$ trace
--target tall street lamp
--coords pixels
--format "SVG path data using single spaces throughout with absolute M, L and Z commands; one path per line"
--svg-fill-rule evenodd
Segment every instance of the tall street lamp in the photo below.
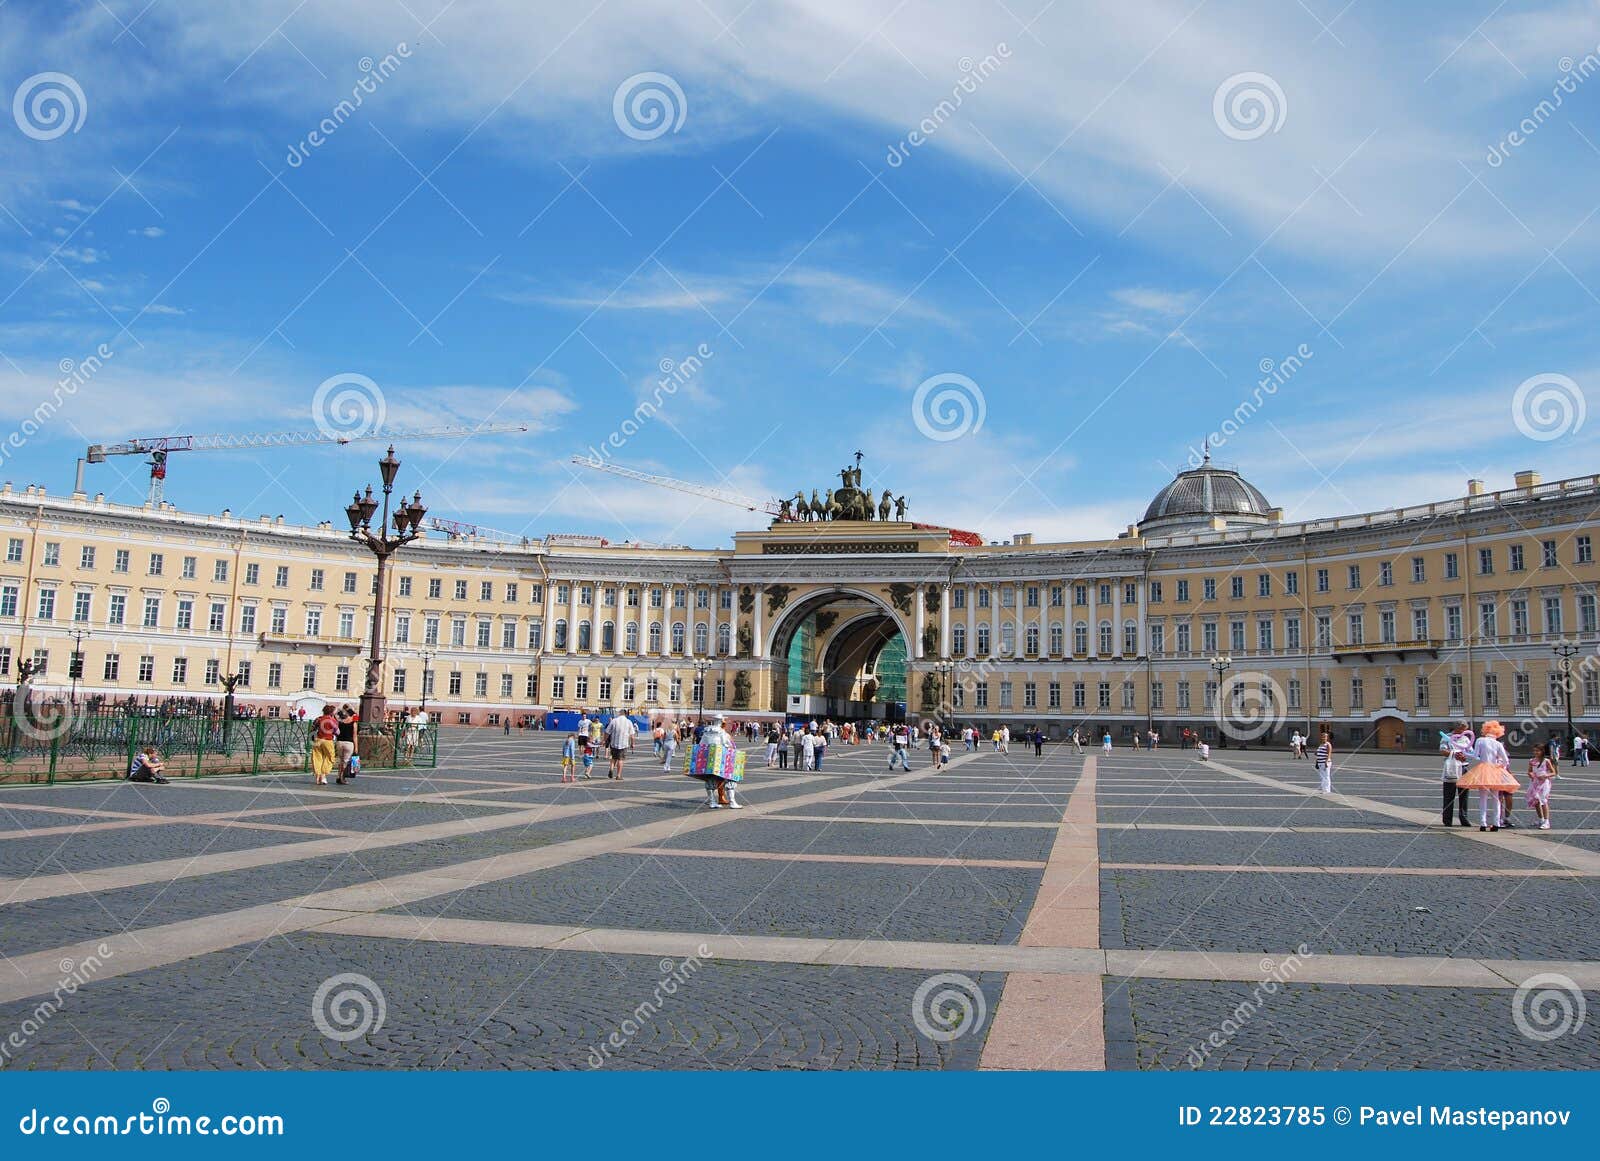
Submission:
M 1559 659 L 1564 678 L 1563 684 L 1567 726 L 1566 743 L 1570 748 L 1574 734 L 1572 710 L 1572 702 L 1574 694 L 1571 673 L 1572 659 L 1583 651 L 1579 646 L 1566 642 L 1561 642 L 1555 646 L 1553 651 Z
M 956 669 L 956 664 L 950 659 L 941 659 L 935 662 L 933 669 L 939 676 L 940 685 L 939 718 L 942 725 L 952 718 L 950 700 L 952 676 Z
M 371 523 L 380 506 L 369 484 L 364 493 L 358 491 L 346 511 L 350 526 L 351 539 L 365 546 L 375 555 L 377 563 L 376 589 L 370 647 L 365 684 L 360 700 L 361 722 L 382 728 L 386 716 L 386 699 L 382 688 L 383 642 L 385 627 L 386 575 L 389 557 L 401 547 L 421 537 L 426 510 L 417 491 L 409 505 L 405 503 L 403 495 L 391 519 L 390 506 L 393 486 L 400 464 L 392 444 L 379 464 L 382 482 L 381 517 L 375 531 Z M 394 534 L 386 531 L 392 520 Z
M 706 676 L 713 666 L 712 660 L 701 657 L 693 659 L 693 666 L 697 677 L 698 699 L 698 709 L 697 726 L 704 726 L 705 691 Z
M 1231 656 L 1227 655 L 1213 656 L 1210 663 L 1211 667 L 1217 674 L 1217 686 L 1213 711 L 1218 725 L 1220 740 L 1226 741 L 1226 715 L 1223 705 L 1223 677 L 1233 664 Z
M 422 716 L 427 717 L 427 700 L 431 686 L 431 671 L 430 666 L 435 654 L 425 650 L 421 654 L 423 664 L 421 694 L 421 710 Z

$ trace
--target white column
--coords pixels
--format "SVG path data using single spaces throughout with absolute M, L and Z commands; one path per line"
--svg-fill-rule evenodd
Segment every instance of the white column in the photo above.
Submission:
M 569 595 L 568 608 L 568 630 L 566 646 L 566 651 L 569 656 L 576 655 L 578 644 L 578 604 L 579 584 L 576 579 L 568 580 Z
M 1088 646 L 1087 655 L 1089 659 L 1096 659 L 1098 655 L 1098 581 L 1091 577 L 1087 583 L 1088 603 L 1087 621 L 1088 625 Z
M 974 586 L 968 584 L 965 588 L 966 594 L 967 630 L 966 638 L 968 655 L 973 655 L 975 648 L 976 595 Z
M 752 590 L 754 595 L 752 629 L 753 640 L 752 645 L 752 657 L 759 658 L 764 657 L 764 587 L 760 585 L 753 585 Z
M 1122 607 L 1123 583 L 1120 579 L 1113 583 L 1113 656 L 1120 656 L 1124 655 L 1122 632 Z
M 951 620 L 953 611 L 951 605 L 951 585 L 947 582 L 941 586 L 940 639 L 940 659 L 947 658 L 951 655 Z
M 923 587 L 920 583 L 915 587 L 914 600 L 914 646 L 912 656 L 919 661 L 924 658 L 923 633 L 925 622 L 925 600 Z
M 1140 647 L 1140 651 L 1148 655 L 1150 651 L 1150 640 L 1146 623 L 1147 615 L 1147 596 L 1148 580 L 1141 580 L 1138 591 L 1137 618 Z
M 999 585 L 990 587 L 991 601 L 991 639 L 990 656 L 998 655 L 1000 643 L 1000 616 Z

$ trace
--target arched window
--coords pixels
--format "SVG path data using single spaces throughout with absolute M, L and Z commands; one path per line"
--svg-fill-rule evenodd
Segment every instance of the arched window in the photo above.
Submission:
M 977 653 L 982 656 L 988 656 L 991 651 L 991 631 L 990 626 L 981 624 L 977 627 L 976 636 L 976 643 Z
M 1007 621 L 1001 624 L 1001 653 L 1005 656 L 1015 655 L 1016 650 L 1016 628 L 1013 622 Z
M 709 627 L 706 623 L 696 623 L 694 630 L 694 651 L 697 656 L 705 657 L 709 652 L 709 644 L 710 640 Z
M 581 653 L 591 652 L 592 646 L 592 626 L 590 621 L 585 620 L 578 622 L 577 641 L 576 650 Z
M 718 654 L 728 657 L 732 652 L 732 625 L 723 622 L 718 629 Z
M 1058 622 L 1050 625 L 1049 647 L 1052 654 L 1064 654 L 1064 626 Z
M 554 636 L 553 647 L 559 651 L 565 651 L 568 646 L 568 622 L 563 618 L 557 620 L 554 624 Z
M 653 622 L 649 624 L 648 635 L 648 651 L 659 654 L 662 649 L 662 625 L 658 622 Z
M 952 655 L 964 656 L 967 650 L 966 627 L 963 623 L 952 626 Z
M 1102 621 L 1099 626 L 1098 639 L 1098 651 L 1101 656 L 1111 656 L 1113 649 L 1113 627 L 1110 621 Z
M 674 622 L 671 628 L 671 652 L 680 654 L 684 652 L 686 637 L 685 625 L 681 622 Z
M 1131 657 L 1139 656 L 1139 635 L 1136 621 L 1129 620 L 1124 622 L 1123 631 L 1123 655 Z
M 1088 654 L 1088 628 L 1086 623 L 1078 620 L 1074 625 L 1073 649 L 1075 654 L 1084 655 Z
M 1024 649 L 1026 654 L 1032 656 L 1038 654 L 1040 643 L 1040 631 L 1037 623 L 1029 623 L 1025 628 Z
M 536 653 L 541 650 L 543 643 L 543 626 L 542 619 L 535 618 L 531 621 L 529 627 L 529 650 Z
M 616 642 L 615 623 L 608 620 L 603 623 L 601 631 L 601 649 L 606 652 L 614 652 Z
M 626 653 L 637 653 L 639 646 L 639 629 L 637 623 L 629 622 L 624 626 L 624 648 Z

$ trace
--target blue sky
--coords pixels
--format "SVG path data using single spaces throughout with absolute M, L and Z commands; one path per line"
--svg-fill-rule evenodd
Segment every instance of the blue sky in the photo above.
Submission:
M 249 4 L 11 0 L 0 8 L 0 78 L 13 115 L 0 118 L 0 422 L 5 478 L 65 492 L 84 443 L 180 432 L 316 430 L 318 384 L 356 374 L 376 383 L 390 425 L 529 422 L 529 434 L 402 447 L 407 487 L 421 486 L 434 514 L 535 536 L 558 530 L 713 545 L 752 521 L 740 511 L 569 467 L 565 461 L 621 429 L 669 367 L 704 349 L 701 365 L 612 455 L 620 463 L 764 497 L 825 485 L 859 447 L 869 483 L 909 496 L 912 516 L 1005 536 L 1076 538 L 1115 534 L 1245 401 L 1251 412 L 1220 449 L 1294 519 L 1460 495 L 1469 476 L 1503 487 L 1524 466 L 1554 477 L 1596 471 L 1595 420 L 1517 418 L 1517 387 L 1536 376 L 1583 407 L 1600 378 L 1600 4 L 1295 4 L 925 0 L 618 0 L 535 5 L 504 0 L 264 0 Z M 176 456 L 167 498 L 186 509 L 333 519 L 382 448 L 359 445 Z M 928 439 L 912 408 L 930 376 L 966 376 L 982 399 L 983 425 L 953 440 Z M 62 375 L 103 344 L 113 355 L 41 425 L 22 432 Z M 130 458 L 90 468 L 89 488 L 131 502 L 144 495 L 143 468 Z M 666 76 L 667 131 L 628 104 L 644 72 Z M 1295 370 L 1263 393 L 1261 369 L 1303 351 Z M 334 110 L 369 78 L 358 109 Z M 32 103 L 53 85 L 67 104 Z

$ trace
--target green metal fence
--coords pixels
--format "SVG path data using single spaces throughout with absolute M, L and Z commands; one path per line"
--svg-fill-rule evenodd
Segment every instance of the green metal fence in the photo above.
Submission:
M 136 753 L 149 744 L 158 747 L 168 778 L 309 770 L 310 722 L 293 719 L 254 718 L 228 721 L 204 716 L 164 717 L 123 714 L 75 717 L 66 706 L 18 721 L 13 717 L 0 718 L 0 784 L 81 781 L 124 778 Z M 360 731 L 360 751 L 364 768 L 433 767 L 438 763 L 436 730 L 414 731 L 403 724 Z

